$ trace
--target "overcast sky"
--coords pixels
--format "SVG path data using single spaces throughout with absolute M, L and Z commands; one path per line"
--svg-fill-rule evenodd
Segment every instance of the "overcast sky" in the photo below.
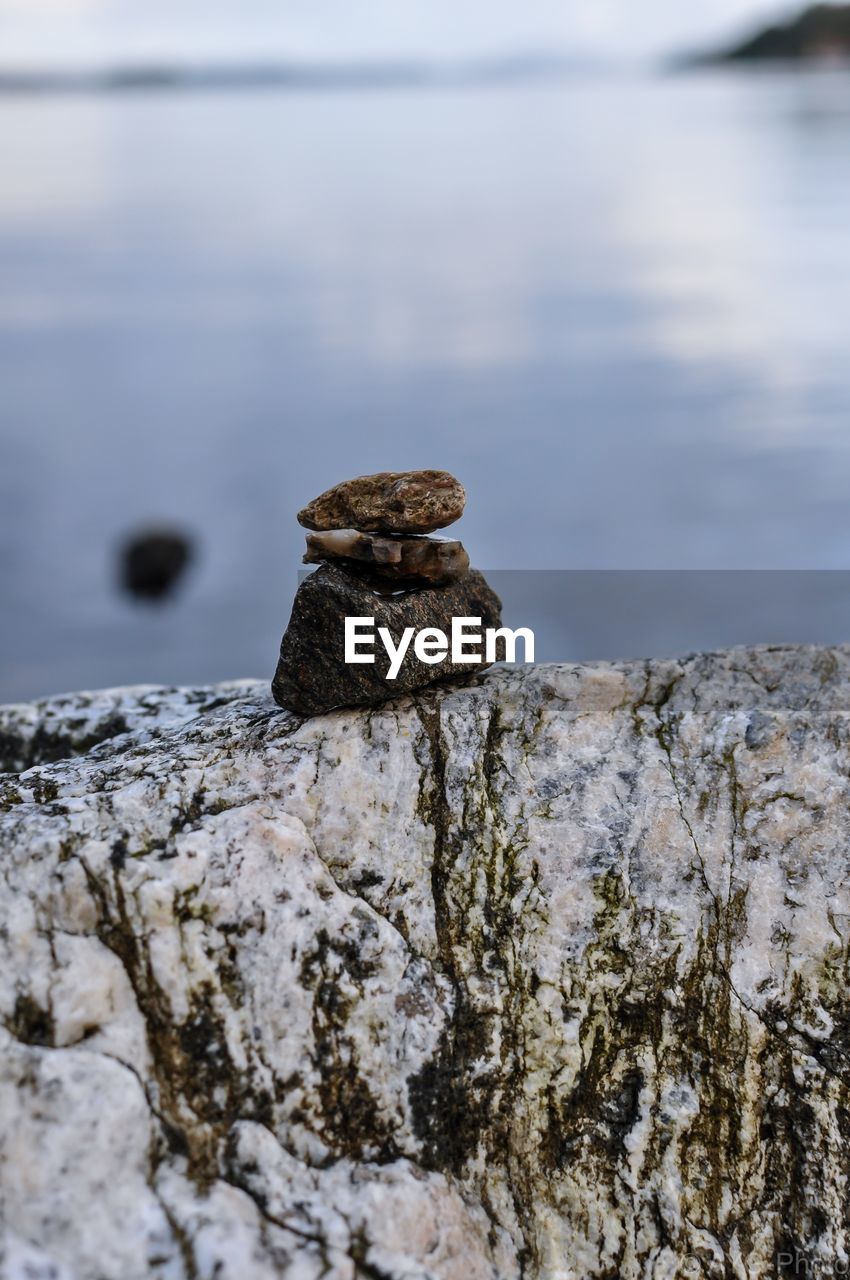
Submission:
M 619 57 L 643 56 L 724 39 L 776 15 L 786 15 L 795 5 L 774 0 L 545 0 L 0 0 L 0 62 L 97 62 L 155 57 L 267 56 L 323 58 L 413 56 L 444 57 L 522 51 L 594 52 Z

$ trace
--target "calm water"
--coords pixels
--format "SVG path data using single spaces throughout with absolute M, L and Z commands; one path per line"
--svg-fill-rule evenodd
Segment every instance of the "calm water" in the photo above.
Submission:
M 301 539 L 293 511 L 319 490 L 351 473 L 412 466 L 446 466 L 465 479 L 471 502 L 459 531 L 482 568 L 850 568 L 850 76 L 823 73 L 592 81 L 498 90 L 42 98 L 0 101 L 0 430 L 0 700 L 130 681 L 191 681 L 270 672 L 296 580 Z M 156 517 L 184 523 L 201 539 L 200 561 L 175 603 L 160 609 L 132 604 L 114 590 L 114 547 L 128 529 Z M 789 600 L 764 622 L 764 639 L 837 638 L 843 620 Z M 618 603 L 597 592 L 594 629 L 618 652 Z M 542 656 L 572 658 L 583 647 L 565 623 Z M 695 637 L 672 614 L 664 632 L 671 652 Z M 708 616 L 697 627 L 698 644 L 738 638 L 713 633 Z M 758 615 L 741 628 L 741 640 L 758 635 Z

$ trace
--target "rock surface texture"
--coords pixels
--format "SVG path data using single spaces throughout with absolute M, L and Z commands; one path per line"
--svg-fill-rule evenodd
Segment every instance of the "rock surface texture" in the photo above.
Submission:
M 16 774 L 0 775 L 0 1107 L 3 1280 L 227 1280 L 240 1278 L 462 1280 L 773 1276 L 787 1251 L 802 1250 L 815 1274 L 843 1274 L 848 1240 L 850 1109 L 850 649 L 741 650 L 678 661 L 493 671 L 471 687 L 436 689 L 368 711 L 336 713 L 305 722 L 276 709 L 262 682 L 193 691 L 128 690 L 3 711 L 0 744 Z

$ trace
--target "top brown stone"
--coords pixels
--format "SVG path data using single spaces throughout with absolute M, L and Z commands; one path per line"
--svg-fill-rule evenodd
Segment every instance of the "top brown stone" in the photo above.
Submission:
M 436 470 L 378 473 L 346 481 L 321 494 L 298 513 L 297 519 L 302 526 L 317 531 L 352 529 L 367 532 L 422 534 L 450 525 L 462 515 L 466 497 L 464 487 L 448 472 Z

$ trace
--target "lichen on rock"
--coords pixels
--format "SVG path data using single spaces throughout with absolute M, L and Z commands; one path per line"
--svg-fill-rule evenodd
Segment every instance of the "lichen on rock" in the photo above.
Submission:
M 259 682 L 196 691 L 115 691 L 0 712 L 8 772 L 0 775 L 0 1186 L 4 1207 L 2 1280 L 218 1277 L 420 1277 L 425 1280 L 768 1276 L 795 1249 L 829 1275 L 846 1264 L 850 1122 L 850 886 L 850 649 L 762 648 L 668 661 L 496 670 L 468 688 L 442 687 L 372 709 L 303 720 L 278 710 Z

